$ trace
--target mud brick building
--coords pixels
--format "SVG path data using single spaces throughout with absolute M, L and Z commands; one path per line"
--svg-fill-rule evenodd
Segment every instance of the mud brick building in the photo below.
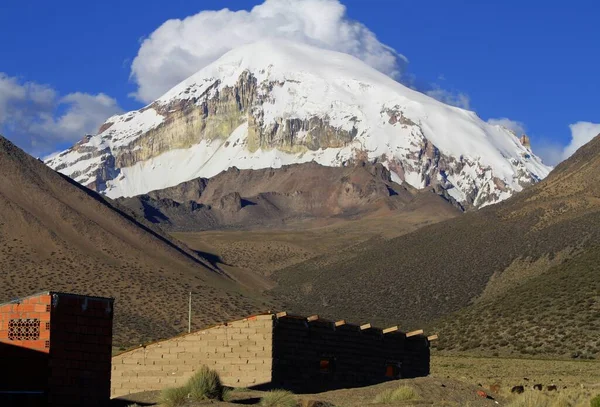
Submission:
M 112 336 L 113 299 L 54 292 L 44 292 L 28 297 L 14 300 L 0 305 L 0 406 L 103 406 L 109 403 Z
M 301 317 L 280 313 L 254 316 L 167 340 L 154 343 L 118 355 L 113 358 L 112 377 L 112 396 L 116 397 L 138 392 L 183 385 L 196 370 L 205 365 L 219 372 L 225 385 L 236 387 L 284 388 L 300 392 L 317 391 L 338 388 L 363 386 L 390 380 L 428 375 L 430 355 L 429 342 L 437 336 L 424 337 L 422 330 L 403 334 L 397 327 L 383 329 L 373 328 L 370 324 L 358 325 L 322 320 L 317 316 Z

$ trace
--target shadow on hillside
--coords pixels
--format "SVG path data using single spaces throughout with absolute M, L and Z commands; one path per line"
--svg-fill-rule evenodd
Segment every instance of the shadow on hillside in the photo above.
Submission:
M 85 187 L 63 174 L 57 172 L 63 179 L 106 207 L 113 210 L 123 217 L 148 233 L 149 233 L 162 242 L 186 257 L 193 262 L 199 264 L 204 265 L 201 261 L 173 242 L 163 234 L 161 230 L 156 230 L 149 226 L 143 223 L 144 220 L 137 219 L 133 214 L 129 213 L 117 203 L 92 190 Z
M 228 266 L 232 266 L 231 264 L 225 263 L 221 257 L 220 256 L 213 253 L 196 250 L 194 250 L 197 255 L 205 260 L 210 263 L 211 266 L 221 272 L 223 272 L 223 271 L 220 266 L 223 265 Z

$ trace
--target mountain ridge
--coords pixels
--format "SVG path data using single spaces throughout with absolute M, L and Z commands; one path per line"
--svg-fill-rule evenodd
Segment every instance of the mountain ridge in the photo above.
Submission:
M 189 290 L 195 293 L 193 325 L 197 327 L 222 321 L 223 316 L 240 317 L 264 307 L 264 300 L 258 292 L 251 295 L 230 276 L 224 273 L 198 254 L 136 217 L 125 208 L 61 175 L 19 149 L 0 135 L 0 262 L 3 272 L 0 276 L 0 301 L 26 296 L 44 290 L 52 290 L 115 297 L 117 302 L 115 317 L 115 344 L 131 343 L 175 335 L 183 331 Z
M 118 198 L 118 202 L 170 232 L 196 232 L 206 230 L 255 228 L 260 227 L 284 227 L 288 223 L 319 221 L 342 221 L 375 214 L 399 216 L 403 212 L 411 212 L 417 210 L 423 215 L 436 213 L 435 217 L 443 215 L 447 217 L 456 216 L 461 213 L 452 204 L 431 191 L 417 190 L 407 184 L 399 185 L 391 180 L 390 172 L 382 165 L 362 162 L 355 165 L 340 167 L 327 167 L 314 163 L 294 164 L 276 169 L 242 170 L 231 168 L 210 179 L 199 178 L 168 188 L 129 198 Z
M 543 181 L 501 203 L 420 229 L 394 239 L 370 242 L 335 254 L 330 254 L 276 271 L 274 293 L 302 312 L 311 304 L 312 311 L 324 316 L 343 314 L 359 321 L 371 320 L 379 324 L 392 324 L 399 320 L 411 328 L 433 323 L 445 339 L 440 342 L 445 349 L 460 349 L 466 332 L 475 340 L 464 349 L 488 349 L 525 354 L 561 354 L 582 352 L 593 355 L 600 352 L 600 344 L 585 344 L 600 333 L 600 325 L 589 321 L 597 321 L 600 274 L 594 260 L 600 258 L 600 134 L 558 167 Z M 542 352 L 538 348 L 542 342 L 541 331 L 551 346 Z M 581 338 L 564 344 L 566 331 Z M 561 311 L 568 308 L 578 311 L 575 316 Z M 311 289 L 304 289 L 308 280 Z M 371 293 L 378 293 L 374 302 Z
M 97 135 L 86 137 L 72 148 L 47 160 L 48 165 L 81 183 L 112 197 L 133 196 L 168 187 L 199 177 L 209 178 L 233 166 L 243 169 L 258 169 L 312 161 L 329 166 L 340 166 L 353 161 L 381 162 L 390 170 L 396 182 L 406 182 L 416 188 L 435 187 L 440 194 L 451 196 L 466 208 L 480 207 L 503 200 L 516 191 L 545 177 L 549 170 L 510 130 L 483 122 L 474 113 L 444 104 L 398 83 L 351 56 L 286 41 L 272 40 L 256 43 L 235 49 L 176 86 L 156 101 L 140 110 L 109 118 Z

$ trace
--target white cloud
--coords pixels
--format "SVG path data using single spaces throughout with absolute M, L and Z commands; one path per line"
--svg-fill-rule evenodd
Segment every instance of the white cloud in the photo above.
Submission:
M 514 132 L 517 138 L 526 133 L 526 128 L 524 123 L 506 118 L 490 118 L 487 122 L 492 125 L 498 125 L 506 128 Z
M 98 128 L 109 116 L 121 112 L 116 100 L 102 93 L 95 95 L 83 93 L 72 93 L 62 97 L 50 86 L 29 82 L 22 82 L 17 78 L 0 73 L 0 130 L 5 131 L 8 137 L 32 154 L 45 154 L 56 149 L 57 145 L 70 144 L 81 139 L 84 135 L 96 132 Z
M 563 151 L 562 158 L 566 159 L 576 152 L 579 148 L 590 141 L 595 137 L 600 134 L 600 124 L 597 124 L 589 122 L 578 122 L 569 126 L 571 130 L 572 139 L 570 143 Z
M 241 45 L 267 38 L 284 38 L 354 55 L 375 68 L 393 77 L 399 77 L 403 71 L 407 62 L 406 58 L 379 41 L 374 33 L 361 23 L 347 19 L 345 6 L 337 0 L 268 0 L 250 10 L 232 11 L 228 9 L 217 11 L 203 11 L 182 20 L 174 19 L 165 22 L 144 40 L 131 67 L 131 78 L 139 85 L 134 97 L 145 102 L 153 101 L 175 85 L 211 63 L 230 50 Z
M 567 159 L 577 151 L 581 147 L 600 134 L 600 124 L 582 121 L 570 125 L 571 135 L 571 139 L 568 145 L 561 145 L 555 142 L 547 141 L 541 141 L 539 145 L 535 147 L 535 151 L 547 164 L 556 165 Z
M 458 107 L 463 109 L 470 110 L 470 99 L 468 95 L 464 93 L 460 92 L 453 92 L 448 90 L 442 89 L 436 86 L 434 89 L 426 90 L 424 93 L 433 98 L 449 105 Z
M 56 97 L 56 92 L 48 86 L 38 84 L 30 82 L 20 83 L 18 78 L 8 76 L 4 73 L 0 72 L 0 125 L 12 118 L 18 117 L 23 114 L 23 110 L 32 109 L 46 109 Z
M 57 104 L 67 106 L 67 110 L 61 115 L 57 117 L 52 117 L 40 124 L 40 131 L 46 131 L 66 141 L 80 140 L 84 134 L 95 133 L 101 124 L 109 117 L 122 111 L 117 104 L 116 100 L 102 93 L 94 95 L 79 92 L 75 92 L 67 95 L 59 100 Z

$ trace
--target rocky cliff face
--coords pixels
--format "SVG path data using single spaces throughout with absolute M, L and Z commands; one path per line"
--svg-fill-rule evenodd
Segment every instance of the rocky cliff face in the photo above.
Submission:
M 432 187 L 441 194 L 453 198 L 466 208 L 479 207 L 505 199 L 514 192 L 543 178 L 549 171 L 510 131 L 484 123 L 472 113 L 448 106 L 408 89 L 365 66 L 348 56 L 286 43 L 269 43 L 234 51 L 179 85 L 155 102 L 142 109 L 108 119 L 95 136 L 88 136 L 68 150 L 49 160 L 48 165 L 87 186 L 113 197 L 137 195 L 172 186 L 197 177 L 211 177 L 232 166 L 254 169 L 313 161 L 330 166 L 339 166 L 362 160 L 381 163 L 390 170 L 395 181 L 405 181 L 417 188 Z M 319 63 L 304 63 L 313 53 L 318 53 Z
M 356 165 L 341 167 L 327 167 L 312 163 L 296 164 L 275 169 L 245 170 L 231 168 L 210 179 L 196 179 L 168 188 L 129 198 L 118 198 L 118 202 L 168 231 L 198 231 L 216 229 L 280 225 L 296 220 L 327 219 L 338 221 L 353 217 L 359 213 L 366 216 L 377 213 L 386 216 L 392 216 L 396 213 L 406 212 L 407 216 L 418 208 L 422 215 L 430 216 L 430 212 L 435 212 L 435 216 L 452 217 L 460 213 L 451 203 L 428 191 L 419 191 L 405 184 L 399 185 L 391 181 L 391 174 L 383 165 L 361 162 Z

